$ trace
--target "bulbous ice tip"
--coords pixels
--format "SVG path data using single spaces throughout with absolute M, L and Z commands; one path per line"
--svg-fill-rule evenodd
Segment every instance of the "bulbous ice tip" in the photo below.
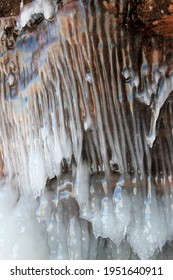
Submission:
M 146 141 L 148 146 L 151 148 L 153 147 L 153 144 L 156 138 L 155 131 L 151 132 L 150 132 L 148 136 L 146 136 Z
M 15 83 L 15 77 L 14 73 L 11 72 L 8 76 L 8 77 L 7 81 L 10 87 L 13 87 Z

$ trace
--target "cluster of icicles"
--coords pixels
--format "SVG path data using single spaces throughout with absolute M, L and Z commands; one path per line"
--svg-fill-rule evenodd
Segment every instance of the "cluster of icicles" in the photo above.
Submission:
M 0 255 L 1 259 L 139 259 L 172 259 L 172 248 L 171 241 L 173 233 L 173 223 L 172 214 L 173 202 L 172 195 L 165 194 L 161 199 L 155 196 L 145 199 L 140 191 L 135 195 L 118 185 L 113 192 L 109 191 L 105 192 L 105 188 L 91 184 L 89 188 L 88 183 L 83 181 L 83 176 L 78 179 L 78 185 L 75 190 L 82 189 L 81 195 L 73 194 L 72 182 L 65 178 L 60 181 L 60 185 L 56 186 L 56 182 L 52 190 L 44 189 L 44 193 L 35 199 L 31 196 L 24 194 L 20 194 L 9 186 L 1 183 L 0 202 L 0 228 Z M 81 175 L 86 175 L 87 171 L 84 165 Z
M 2 162 L 3 175 L 0 182 L 0 259 L 131 259 L 172 258 L 173 218 L 173 196 L 171 171 L 168 177 L 162 177 L 165 190 L 158 194 L 154 184 L 159 179 L 151 177 L 151 159 L 150 150 L 156 137 L 156 124 L 161 110 L 173 87 L 171 72 L 166 78 L 159 67 L 153 70 L 153 83 L 149 82 L 147 69 L 143 69 L 143 91 L 138 91 L 140 79 L 125 62 L 125 54 L 122 60 L 124 64 L 122 74 L 124 83 L 122 89 L 119 74 L 115 75 L 115 65 L 111 64 L 111 57 L 116 57 L 116 72 L 120 69 L 117 53 L 113 54 L 113 38 L 108 38 L 110 76 L 108 78 L 105 58 L 102 53 L 102 42 L 99 43 L 99 59 L 92 39 L 85 38 L 86 48 L 80 43 L 82 28 L 74 26 L 73 16 L 82 18 L 85 24 L 92 13 L 85 14 L 86 7 L 79 1 L 78 12 L 71 11 L 69 17 L 63 19 L 63 14 L 55 15 L 56 9 L 53 1 L 36 1 L 23 8 L 20 18 L 20 27 L 25 26 L 34 13 L 43 13 L 46 19 L 54 17 L 55 23 L 43 23 L 43 28 L 46 32 L 38 32 L 37 36 L 33 34 L 18 39 L 15 47 L 4 65 L 4 59 L 9 53 L 1 50 L 0 71 L 1 82 L 0 135 L 0 158 Z M 155 100 L 152 110 L 149 134 L 146 133 L 147 128 L 135 114 L 134 98 L 149 106 L 159 82 L 159 89 L 155 95 Z M 127 120 L 123 100 L 123 94 L 126 94 L 129 108 L 129 117 Z M 132 188 L 125 186 L 130 171 Z M 89 62 L 91 50 L 94 58 L 91 66 Z M 145 171 L 143 161 L 147 161 L 147 175 Z M 167 159 L 165 165 L 168 170 L 171 165 Z M 111 26 L 116 23 L 111 13 Z M 130 135 L 130 131 L 138 136 L 137 140 Z M 90 28 L 95 23 L 91 19 Z M 131 128 L 127 127 L 130 119 Z M 99 13 L 98 20 L 101 13 L 96 4 Z M 96 22 L 98 34 L 100 30 Z M 130 147 L 126 155 L 126 147 Z M 130 153 L 131 163 L 128 163 Z M 107 150 L 111 150 L 111 157 Z M 93 50 L 89 49 L 91 43 Z

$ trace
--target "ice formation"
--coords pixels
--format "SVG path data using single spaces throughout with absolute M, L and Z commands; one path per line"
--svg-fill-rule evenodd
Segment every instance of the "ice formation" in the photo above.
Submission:
M 27 30 L 19 32 L 17 38 L 13 32 L 5 32 L 6 37 L 0 44 L 0 173 L 1 177 L 0 204 L 0 258 L 19 259 L 131 259 L 172 258 L 173 218 L 173 191 L 172 178 L 173 152 L 172 117 L 173 111 L 172 96 L 173 86 L 172 65 L 170 61 L 172 42 L 169 37 L 161 44 L 159 35 L 146 37 L 142 33 L 126 27 L 121 23 L 122 1 L 116 13 L 101 1 L 73 1 L 56 12 L 55 1 L 37 0 L 22 8 L 18 27 L 24 28 L 30 20 L 34 20 L 33 14 L 43 14 L 46 20 L 54 17 L 54 21 L 43 20 L 32 32 Z M 14 47 L 9 49 L 8 40 L 14 39 Z
M 21 11 L 17 25 L 18 28 L 21 29 L 27 25 L 29 21 L 33 21 L 33 20 L 38 17 L 36 16 L 41 14 L 43 15 L 45 19 L 50 20 L 52 19 L 57 11 L 58 6 L 56 2 L 56 0 L 35 0 L 28 4 L 23 6 L 22 4 L 21 7 Z

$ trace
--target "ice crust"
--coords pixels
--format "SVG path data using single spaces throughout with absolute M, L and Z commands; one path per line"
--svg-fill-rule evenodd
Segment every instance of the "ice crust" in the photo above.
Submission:
M 47 259 L 49 253 L 49 249 L 47 241 L 47 235 L 40 224 L 38 223 L 36 218 L 35 211 L 37 206 L 37 202 L 34 198 L 27 195 L 22 195 L 17 191 L 11 188 L 11 186 L 3 183 L 1 183 L 0 188 L 0 259 Z
M 173 235 L 172 202 L 172 192 L 167 192 L 162 196 L 157 196 L 153 190 L 152 194 L 144 194 L 141 190 L 137 190 L 136 195 L 132 190 L 128 190 L 121 185 L 117 185 L 114 190 L 109 190 L 109 186 L 106 192 L 101 181 L 98 185 L 93 184 L 89 185 L 83 180 L 82 188 L 85 195 L 88 189 L 90 190 L 89 195 L 81 197 L 77 196 L 77 200 L 80 208 L 81 217 L 90 221 L 92 225 L 93 232 L 96 237 L 101 236 L 105 238 L 108 238 L 116 244 L 120 244 L 126 238 L 135 253 L 142 259 L 146 259 L 151 258 L 156 250 L 163 247 L 167 240 L 171 240 Z M 86 196 L 88 199 L 84 202 Z
M 163 141 L 157 134 L 157 125 L 159 128 L 159 117 L 173 90 L 173 78 L 171 70 L 165 74 L 165 70 L 158 61 L 150 70 L 145 57 L 140 73 L 132 69 L 132 63 L 126 61 L 126 57 L 131 58 L 128 44 L 122 48 L 117 32 L 115 19 L 111 18 L 110 22 L 116 31 L 114 36 L 110 41 L 105 24 L 104 31 L 109 44 L 104 45 L 100 37 L 100 28 L 98 22 L 94 36 L 98 35 L 101 43 L 95 45 L 92 33 L 93 25 L 92 17 L 88 18 L 82 3 L 78 6 L 79 12 L 72 11 L 66 18 L 64 14 L 55 14 L 57 7 L 54 0 L 37 0 L 21 8 L 18 29 L 25 27 L 35 14 L 43 14 L 46 20 L 55 15 L 55 23 L 43 23 L 43 30 L 18 38 L 15 48 L 10 54 L 6 49 L 1 51 L 2 57 L 7 63 L 1 63 L 0 74 L 2 79 L 1 88 L 0 129 L 0 175 L 2 168 L 3 178 L 0 183 L 0 259 L 6 259 L 123 259 L 138 258 L 142 259 L 163 258 L 162 249 L 169 247 L 167 258 L 173 258 L 171 250 L 173 235 L 172 151 L 172 127 L 165 116 L 166 135 Z M 168 118 L 172 117 L 172 104 L 170 101 L 167 112 Z M 140 105 L 145 106 L 147 117 L 138 109 Z M 156 163 L 156 171 L 152 173 L 152 155 Z M 119 62 L 118 49 L 122 49 L 122 61 Z M 152 151 L 158 143 L 159 147 L 153 156 Z M 90 27 L 90 37 L 88 37 L 87 21 Z M 106 59 L 103 54 L 103 46 L 107 52 Z M 163 187 L 159 193 L 157 188 L 159 184 Z M 147 76 L 152 72 L 152 80 Z M 97 17 L 99 22 L 100 9 Z M 143 50 L 142 57 L 146 56 Z M 75 24 L 79 20 L 80 24 Z
M 56 0 L 35 0 L 28 4 L 23 6 L 21 6 L 21 10 L 18 23 L 17 26 L 20 30 L 21 29 L 26 26 L 29 21 L 32 20 L 34 15 L 41 14 L 43 15 L 45 19 L 50 20 L 51 20 L 57 11 L 58 6 L 56 2 Z
M 0 196 L 0 259 L 103 259 L 123 259 L 138 258 L 142 259 L 161 258 L 166 258 L 162 253 L 162 249 L 166 242 L 171 242 L 173 234 L 173 202 L 172 193 L 167 192 L 165 195 L 159 197 L 154 194 L 150 197 L 143 195 L 139 189 L 136 195 L 131 191 L 126 189 L 122 186 L 117 186 L 114 191 L 108 189 L 106 193 L 104 188 L 97 184 L 82 183 L 80 178 L 76 178 L 77 182 L 73 186 L 73 181 L 68 176 L 57 180 L 53 183 L 48 183 L 43 194 L 36 199 L 28 194 L 20 194 L 9 186 L 2 182 Z M 83 189 L 83 195 L 75 196 L 77 184 L 81 183 L 80 187 Z M 86 170 L 83 164 L 81 168 L 83 176 Z M 88 199 L 86 199 L 85 189 L 89 190 Z M 173 254 L 168 251 L 168 258 L 172 258 Z

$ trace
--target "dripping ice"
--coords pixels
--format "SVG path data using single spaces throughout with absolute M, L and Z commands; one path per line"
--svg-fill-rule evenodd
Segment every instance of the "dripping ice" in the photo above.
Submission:
M 15 67 L 0 65 L 0 75 L 6 80 L 5 87 L 1 82 L 0 137 L 0 175 L 2 171 L 0 198 L 0 241 L 0 259 L 93 259 L 97 258 L 120 259 L 138 258 L 142 259 L 163 258 L 162 251 L 166 247 L 168 258 L 172 258 L 171 251 L 173 232 L 173 204 L 171 159 L 164 155 L 162 171 L 153 176 L 151 168 L 151 149 L 155 147 L 159 117 L 172 91 L 173 84 L 171 71 L 166 75 L 159 63 L 152 70 L 152 81 L 149 79 L 145 54 L 141 77 L 126 63 L 123 49 L 122 54 L 123 68 L 118 59 L 118 55 L 115 50 L 117 76 L 113 71 L 112 61 L 109 62 L 110 72 L 108 77 L 106 61 L 100 49 L 100 58 L 93 44 L 94 67 L 88 64 L 90 57 L 89 50 L 81 44 L 83 32 L 90 45 L 89 39 L 82 29 L 74 26 L 74 15 L 82 20 L 81 24 L 86 25 L 87 19 L 86 8 L 80 3 L 76 12 L 65 17 L 62 11 L 55 14 L 56 8 L 53 1 L 42 0 L 23 7 L 18 23 L 21 30 L 32 19 L 32 15 L 42 13 L 46 20 L 55 17 L 54 22 L 49 23 L 45 21 L 38 28 L 39 39 L 36 40 L 36 33 L 27 34 L 27 40 L 18 39 L 10 58 Z M 151 110 L 149 123 L 140 120 L 140 115 L 135 110 L 134 102 Z M 126 110 L 123 106 L 124 95 L 126 95 L 130 122 L 126 116 Z M 163 188 L 159 193 L 156 186 L 160 179 Z M 109 59 L 113 54 L 113 46 L 108 46 Z M 67 26 L 71 25 L 73 32 L 69 33 Z M 77 45 L 76 50 L 73 44 L 74 39 Z M 170 137 L 168 147 L 172 146 Z M 17 62 L 15 53 L 19 53 Z M 116 33 L 113 41 L 117 42 Z M 116 20 L 113 23 L 116 30 Z M 2 59 L 8 54 L 4 53 Z M 21 69 L 17 69 L 19 63 Z M 39 48 L 40 54 L 36 53 Z

